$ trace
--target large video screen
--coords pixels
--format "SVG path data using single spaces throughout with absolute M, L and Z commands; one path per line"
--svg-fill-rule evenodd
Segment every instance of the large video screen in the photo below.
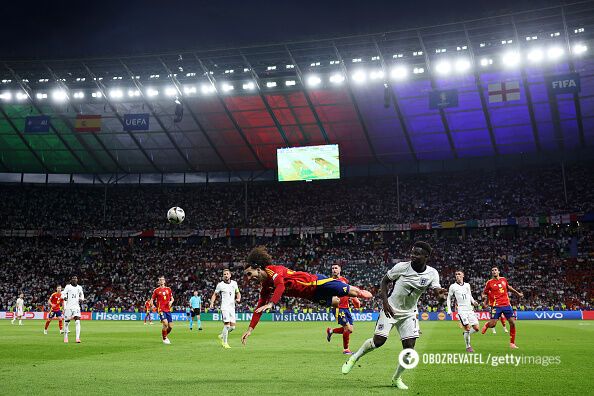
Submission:
M 329 179 L 340 179 L 339 152 L 338 145 L 322 145 L 320 146 L 312 146 L 285 148 L 277 149 L 278 181 L 293 181 L 306 180 Z

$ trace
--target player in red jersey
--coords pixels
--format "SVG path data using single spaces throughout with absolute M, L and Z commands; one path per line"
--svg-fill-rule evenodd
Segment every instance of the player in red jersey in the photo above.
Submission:
M 170 344 L 170 340 L 167 338 L 172 329 L 172 321 L 171 308 L 174 300 L 171 289 L 165 286 L 165 279 L 163 275 L 158 278 L 158 283 L 159 287 L 154 290 L 151 299 L 151 303 L 152 305 L 156 299 L 157 303 L 157 309 L 161 322 L 163 326 L 162 331 L 163 344 Z
M 53 318 L 57 318 L 59 321 L 58 325 L 59 325 L 60 334 L 64 333 L 63 332 L 63 318 L 62 309 L 64 301 L 61 293 L 62 289 L 60 285 L 58 285 L 55 292 L 51 295 L 48 301 L 50 308 L 50 312 L 46 321 L 44 330 L 44 334 L 48 334 L 48 328 Z
M 500 320 L 502 327 L 503 325 L 504 332 L 508 333 L 508 331 L 506 325 L 506 319 L 504 314 L 502 314 L 499 319 L 499 322 Z M 491 310 L 494 309 L 494 298 L 492 294 L 490 293 L 488 296 L 489 305 L 491 308 Z M 494 326 L 492 329 L 492 333 L 495 334 L 496 334 L 496 330 Z
M 487 282 L 483 291 L 483 305 L 487 305 L 487 297 L 491 294 L 493 297 L 493 307 L 491 311 L 491 319 L 482 327 L 482 334 L 484 334 L 488 328 L 492 328 L 496 326 L 497 321 L 502 314 L 504 314 L 510 325 L 510 346 L 513 350 L 518 348 L 515 344 L 516 329 L 515 322 L 515 315 L 511 306 L 508 294 L 508 289 L 516 294 L 520 297 L 523 297 L 523 294 L 512 287 L 505 278 L 498 276 L 500 275 L 498 267 L 491 268 L 492 278 Z
M 290 297 L 300 297 L 326 306 L 339 307 L 339 297 L 345 296 L 354 297 L 359 297 L 367 299 L 372 298 L 371 293 L 349 285 L 338 280 L 321 275 L 291 270 L 283 266 L 272 265 L 272 259 L 263 245 L 253 249 L 248 256 L 244 269 L 244 274 L 252 281 L 258 281 L 261 285 L 260 297 L 247 331 L 242 335 L 242 343 L 245 344 L 259 320 L 265 310 L 272 308 L 274 304 L 278 303 L 283 294 Z
M 342 326 L 333 329 L 329 327 L 326 330 L 326 338 L 329 343 L 331 340 L 332 334 L 342 334 L 343 340 L 343 354 L 350 355 L 352 353 L 349 348 L 350 335 L 353 331 L 353 320 L 349 303 L 352 302 L 355 308 L 359 308 L 361 304 L 358 298 L 354 297 L 344 296 L 339 298 L 339 304 L 336 310 L 336 318 L 339 325 Z M 336 263 L 332 265 L 331 270 L 333 279 L 337 279 L 342 282 L 348 284 L 348 281 L 345 277 L 341 276 L 341 265 Z
M 153 325 L 151 314 L 152 308 L 152 302 L 150 299 L 145 302 L 145 315 L 144 322 L 145 326 L 147 324 L 147 320 L 149 321 L 150 325 Z

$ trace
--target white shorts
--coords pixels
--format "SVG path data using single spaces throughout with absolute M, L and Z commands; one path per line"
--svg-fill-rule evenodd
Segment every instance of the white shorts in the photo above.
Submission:
M 80 308 L 66 308 L 64 311 L 64 315 L 65 319 L 70 319 L 76 316 L 79 317 L 81 317 L 81 312 Z
M 419 324 L 415 313 L 404 316 L 398 316 L 394 318 L 388 318 L 385 314 L 383 310 L 381 310 L 375 329 L 374 334 L 387 338 L 391 330 L 395 325 L 399 333 L 401 340 L 410 339 L 419 337 Z
M 474 311 L 469 311 L 465 312 L 458 312 L 458 319 L 462 324 L 464 326 L 469 325 L 473 326 L 474 325 L 478 325 L 479 323 L 478 319 Z
M 15 315 L 18 317 L 20 317 L 24 316 L 24 312 L 22 308 L 17 308 Z
M 221 311 L 222 321 L 225 323 L 236 323 L 236 314 L 234 310 L 223 310 Z

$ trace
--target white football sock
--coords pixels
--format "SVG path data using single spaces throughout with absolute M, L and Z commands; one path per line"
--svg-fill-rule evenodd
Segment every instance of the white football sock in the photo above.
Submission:
M 66 320 L 64 326 L 64 339 L 66 339 L 68 338 L 68 334 L 69 328 L 70 320 Z
M 19 325 L 22 325 L 22 321 L 23 320 L 19 319 Z
M 399 364 L 392 378 L 394 380 L 399 379 L 402 374 L 404 371 L 406 369 Z M 404 361 L 408 363 L 410 363 L 409 358 L 410 360 L 410 353 L 407 353 L 403 358 Z
M 472 326 L 469 332 L 471 334 L 478 332 L 478 330 L 475 330 Z
M 75 320 L 75 324 L 76 338 L 77 340 L 80 339 L 80 330 L 81 332 L 80 320 Z
M 371 351 L 375 349 L 376 347 L 373 342 L 373 338 L 370 338 L 365 341 L 362 345 L 357 352 L 352 355 L 355 359 L 356 360 L 360 359 L 362 356 Z
M 466 345 L 466 348 L 470 348 L 470 332 L 468 331 L 464 331 L 463 334 Z
M 228 334 L 229 330 L 227 325 L 225 325 L 222 332 L 223 343 L 225 343 L 226 345 L 228 338 Z

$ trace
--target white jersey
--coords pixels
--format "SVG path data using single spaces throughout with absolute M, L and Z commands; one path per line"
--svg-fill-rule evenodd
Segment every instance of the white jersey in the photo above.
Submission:
M 22 311 L 24 308 L 24 301 L 23 299 L 19 297 L 16 301 L 16 308 Z
M 394 267 L 387 272 L 387 277 L 394 282 L 393 288 L 389 296 L 388 300 L 396 315 L 399 316 L 406 316 L 415 315 L 417 311 L 417 304 L 421 294 L 429 288 L 441 288 L 438 272 L 434 268 L 427 265 L 424 272 L 419 273 L 414 270 L 411 265 L 411 261 L 397 263 Z
M 466 312 L 473 311 L 473 307 L 472 305 L 475 301 L 472 296 L 470 286 L 468 283 L 464 283 L 461 285 L 455 281 L 449 288 L 447 299 L 447 305 L 448 313 L 451 309 L 451 298 L 453 295 L 456 299 L 457 311 L 460 312 Z
M 220 294 L 221 300 L 221 311 L 235 311 L 235 300 L 236 294 L 239 290 L 237 282 L 232 280 L 228 283 L 222 281 L 218 283 L 214 292 Z
M 84 300 L 84 296 L 82 288 L 80 285 L 74 286 L 68 283 L 61 293 L 62 297 L 64 300 L 64 308 L 69 310 L 73 310 L 77 309 L 80 310 L 80 301 Z

